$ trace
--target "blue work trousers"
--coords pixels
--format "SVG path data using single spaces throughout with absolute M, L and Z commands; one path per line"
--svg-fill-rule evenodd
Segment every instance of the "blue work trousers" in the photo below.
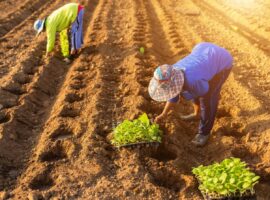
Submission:
M 81 9 L 76 19 L 72 24 L 70 32 L 70 38 L 71 50 L 76 50 L 80 49 L 83 43 L 83 21 L 84 9 Z
M 200 106 L 200 112 L 201 112 L 199 128 L 198 133 L 201 134 L 206 135 L 210 134 L 211 131 L 214 123 L 217 110 L 220 96 L 220 93 L 222 86 L 230 74 L 231 69 L 232 68 L 223 70 L 214 76 L 209 82 L 209 90 L 206 95 L 205 95 L 194 100 L 194 103 Z

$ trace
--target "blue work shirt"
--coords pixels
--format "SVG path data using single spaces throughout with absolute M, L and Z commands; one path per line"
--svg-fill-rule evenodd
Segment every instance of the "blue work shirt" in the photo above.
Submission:
M 229 52 L 225 49 L 214 44 L 205 42 L 201 42 L 195 46 L 190 54 L 179 61 L 172 66 L 183 71 L 184 73 L 184 85 L 181 94 L 184 98 L 188 100 L 195 99 L 204 95 L 208 92 L 209 88 L 209 81 L 217 74 L 223 70 L 231 68 L 233 59 Z M 176 97 L 169 100 L 169 102 L 176 102 L 180 99 L 178 94 Z

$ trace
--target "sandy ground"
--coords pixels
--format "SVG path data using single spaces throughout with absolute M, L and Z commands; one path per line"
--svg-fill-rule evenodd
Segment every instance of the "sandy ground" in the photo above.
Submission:
M 81 1 L 86 10 L 84 20 L 85 46 L 79 57 L 69 66 L 61 60 L 58 44 L 53 58 L 45 59 L 46 35 L 36 38 L 32 26 L 35 19 L 44 17 L 65 3 L 59 0 L 34 1 L 26 0 L 19 1 L 8 0 L 0 2 L 0 9 L 7 11 L 0 14 L 0 103 L 2 107 L 0 111 L 0 199 L 114 199 L 162 199 L 201 200 L 202 196 L 197 188 L 198 184 L 191 172 L 192 168 L 202 164 L 206 165 L 230 156 L 238 157 L 247 162 L 256 173 L 262 177 L 256 188 L 258 200 L 270 200 L 270 112 L 270 70 L 269 66 L 270 60 L 270 21 L 270 4 L 262 0 L 253 1 L 211 0 L 87 0 Z M 192 109 L 189 102 L 181 102 L 178 106 L 178 112 L 172 113 L 161 126 L 166 134 L 162 144 L 157 150 L 150 148 L 116 150 L 111 146 L 108 137 L 117 123 L 125 119 L 133 119 L 145 111 L 153 117 L 162 111 L 163 105 L 150 99 L 147 88 L 154 69 L 160 64 L 172 64 L 188 54 L 194 45 L 202 41 L 213 42 L 228 49 L 234 57 L 233 71 L 223 88 L 217 117 L 209 143 L 203 148 L 196 148 L 190 142 L 196 133 L 198 121 L 186 122 L 180 120 L 179 113 L 190 113 Z M 140 47 L 145 47 L 145 55 L 139 52 Z

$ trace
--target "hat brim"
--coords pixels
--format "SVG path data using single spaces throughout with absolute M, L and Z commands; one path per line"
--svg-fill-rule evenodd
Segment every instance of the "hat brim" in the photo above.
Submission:
M 150 96 L 153 100 L 162 102 L 167 101 L 179 95 L 182 90 L 184 82 L 184 76 L 182 71 L 180 70 L 174 70 L 171 79 L 167 82 L 161 83 L 153 77 L 150 82 L 149 84 L 148 91 Z
M 45 20 L 43 20 L 41 25 L 37 32 L 36 36 L 37 36 L 42 32 L 44 28 Z

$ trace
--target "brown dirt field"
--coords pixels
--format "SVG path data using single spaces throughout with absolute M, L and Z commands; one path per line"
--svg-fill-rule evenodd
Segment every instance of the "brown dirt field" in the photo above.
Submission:
M 258 200 L 270 200 L 270 66 L 270 21 L 270 3 L 262 0 L 253 1 L 213 0 L 87 0 L 80 1 L 86 8 L 84 20 L 85 40 L 84 49 L 78 58 L 70 65 L 64 64 L 58 51 L 49 59 L 44 58 L 46 39 L 44 35 L 36 39 L 32 26 L 35 18 L 46 16 L 53 10 L 63 5 L 63 1 L 0 0 L 0 9 L 7 11 L 0 14 L 0 102 L 1 106 L 0 111 L 0 199 L 67 199 L 160 199 L 201 200 L 202 196 L 197 188 L 198 184 L 191 172 L 192 167 L 202 164 L 206 165 L 230 156 L 238 157 L 247 162 L 256 173 L 262 177 L 256 188 Z M 147 92 L 148 83 L 157 65 L 167 63 L 172 64 L 189 53 L 194 45 L 202 41 L 209 41 L 229 49 L 235 59 L 233 71 L 223 88 L 217 117 L 209 143 L 203 148 L 195 148 L 190 142 L 196 133 L 198 122 L 182 122 L 177 113 L 172 113 L 162 126 L 166 134 L 162 144 L 157 151 L 152 148 L 115 150 L 110 144 L 108 137 L 114 127 L 124 119 L 133 119 L 143 112 L 147 112 L 152 117 L 160 113 L 165 104 L 152 101 Z M 192 110 L 189 102 L 184 102 L 178 108 L 179 112 L 188 113 Z M 145 47 L 146 53 L 142 55 L 138 52 L 141 46 Z

